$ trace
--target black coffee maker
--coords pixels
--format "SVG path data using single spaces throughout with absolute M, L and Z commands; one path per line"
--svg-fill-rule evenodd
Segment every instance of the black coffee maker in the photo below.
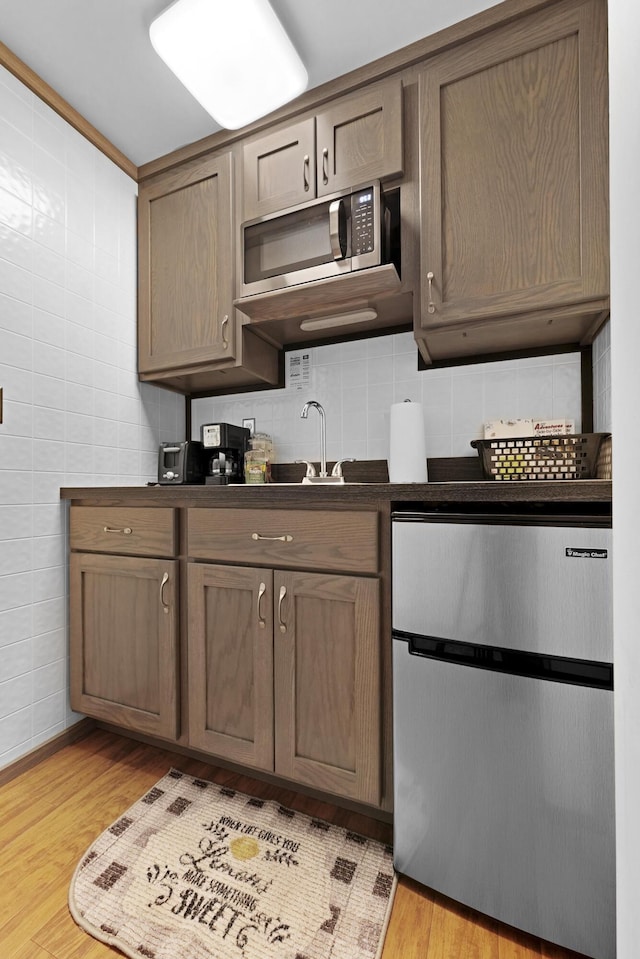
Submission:
M 225 423 L 202 424 L 201 431 L 201 441 L 205 470 L 205 483 L 219 485 L 244 482 L 244 455 L 248 448 L 250 435 L 250 430 L 245 428 Z

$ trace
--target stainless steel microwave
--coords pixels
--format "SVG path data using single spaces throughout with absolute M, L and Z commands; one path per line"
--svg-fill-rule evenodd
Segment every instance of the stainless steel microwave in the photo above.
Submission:
M 384 264 L 391 261 L 390 243 L 391 215 L 379 182 L 375 181 L 365 187 L 354 191 L 345 191 L 244 223 L 242 228 L 243 269 L 241 295 L 246 296 L 280 289 L 315 280 L 333 277 L 346 273 Z

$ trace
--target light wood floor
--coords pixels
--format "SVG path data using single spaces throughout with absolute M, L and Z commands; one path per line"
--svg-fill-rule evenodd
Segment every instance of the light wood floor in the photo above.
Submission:
M 173 766 L 194 775 L 225 784 L 266 799 L 276 799 L 286 805 L 384 841 L 391 841 L 389 825 L 208 765 L 98 730 L 0 787 L 0 957 L 6 959 L 116 959 L 119 953 L 96 941 L 76 926 L 67 909 L 68 884 L 75 866 L 93 840 Z M 457 905 L 411 881 L 400 878 L 382 959 L 576 959 L 576 955 L 526 936 Z

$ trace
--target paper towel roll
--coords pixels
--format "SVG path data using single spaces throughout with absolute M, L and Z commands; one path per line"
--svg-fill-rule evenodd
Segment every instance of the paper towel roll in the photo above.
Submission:
M 388 468 L 390 482 L 427 482 L 427 474 L 423 410 L 420 403 L 405 401 L 391 405 L 390 411 L 390 438 Z

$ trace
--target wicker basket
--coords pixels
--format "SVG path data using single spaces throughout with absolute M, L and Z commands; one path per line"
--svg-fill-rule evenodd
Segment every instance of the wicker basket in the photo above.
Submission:
M 485 478 L 491 480 L 509 481 L 518 480 L 567 480 L 592 479 L 598 476 L 599 455 L 604 441 L 610 444 L 610 433 L 590 433 L 553 436 L 501 438 L 471 441 L 471 446 L 478 450 Z M 597 478 L 611 478 L 603 476 Z

